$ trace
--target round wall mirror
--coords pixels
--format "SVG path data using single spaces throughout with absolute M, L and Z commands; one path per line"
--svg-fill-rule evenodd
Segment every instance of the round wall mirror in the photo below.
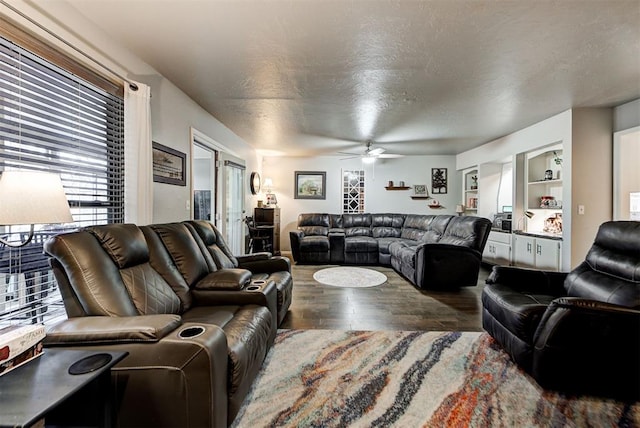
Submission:
M 258 194 L 260 190 L 261 186 L 261 180 L 260 176 L 258 172 L 252 172 L 250 178 L 250 185 L 251 193 L 254 195 Z

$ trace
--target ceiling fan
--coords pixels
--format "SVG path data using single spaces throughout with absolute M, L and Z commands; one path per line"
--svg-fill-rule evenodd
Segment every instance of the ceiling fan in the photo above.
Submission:
M 344 152 L 337 152 L 341 154 L 352 155 L 341 159 L 342 160 L 357 158 L 361 158 L 364 163 L 373 163 L 376 159 L 381 158 L 396 158 L 403 157 L 403 155 L 386 153 L 386 149 L 382 148 L 383 147 L 372 148 L 373 141 L 369 140 L 366 143 L 366 147 L 363 153 L 359 154 L 350 153 Z

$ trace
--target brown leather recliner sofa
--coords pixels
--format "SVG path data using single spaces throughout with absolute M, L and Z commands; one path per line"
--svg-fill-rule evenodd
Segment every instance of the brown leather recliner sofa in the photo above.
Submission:
M 391 266 L 419 288 L 448 289 L 476 285 L 482 258 L 482 253 L 491 228 L 491 221 L 485 218 L 472 216 L 398 214 L 342 214 L 307 213 L 298 215 L 297 230 L 289 232 L 294 261 L 301 264 L 362 264 Z
M 118 406 L 116 426 L 224 427 L 233 421 L 274 340 L 278 324 L 287 312 L 291 299 L 292 283 L 288 260 L 265 253 L 234 258 L 215 227 L 205 222 L 184 222 L 139 227 L 131 224 L 116 224 L 92 227 L 51 238 L 44 246 L 59 285 L 69 319 L 53 327 L 47 334 L 44 346 L 104 350 L 128 351 L 129 355 L 112 369 L 113 395 Z

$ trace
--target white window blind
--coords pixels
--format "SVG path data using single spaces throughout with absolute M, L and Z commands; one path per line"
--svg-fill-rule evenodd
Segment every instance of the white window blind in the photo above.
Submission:
M 58 225 L 36 225 L 36 232 L 33 242 L 21 248 L 0 247 L 0 326 L 18 323 L 41 323 L 51 325 L 67 317 L 46 257 L 42 252 L 44 243 L 51 235 L 84 226 L 122 222 L 124 217 L 124 131 L 123 100 L 32 54 L 0 37 L 0 171 L 22 169 L 54 172 L 60 174 L 74 219 L 74 224 Z M 0 235 L 11 240 L 19 240 L 28 226 L 0 226 Z

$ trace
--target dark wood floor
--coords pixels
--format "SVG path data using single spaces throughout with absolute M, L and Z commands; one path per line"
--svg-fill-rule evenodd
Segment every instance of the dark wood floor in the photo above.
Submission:
M 313 272 L 330 266 L 301 266 L 293 265 L 292 270 L 294 285 L 293 300 L 288 314 L 280 328 L 289 329 L 388 330 L 455 331 L 482 331 L 481 320 L 481 304 L 480 297 L 484 282 L 490 270 L 482 267 L 477 287 L 469 287 L 450 292 L 438 291 L 420 291 L 390 268 L 380 267 L 369 267 L 385 274 L 389 280 L 380 286 L 369 288 L 339 288 L 320 284 L 313 279 Z

